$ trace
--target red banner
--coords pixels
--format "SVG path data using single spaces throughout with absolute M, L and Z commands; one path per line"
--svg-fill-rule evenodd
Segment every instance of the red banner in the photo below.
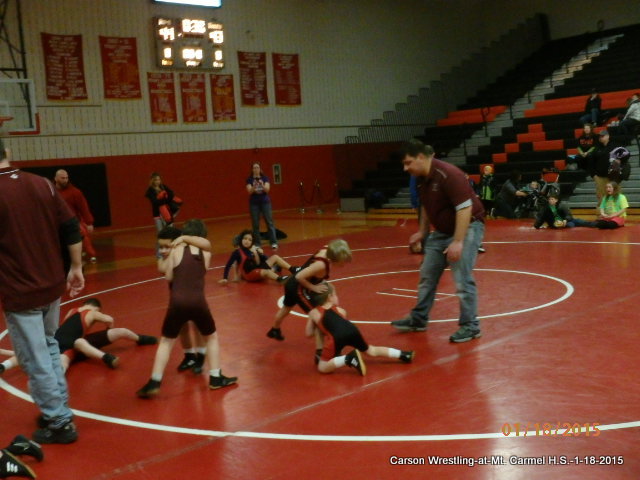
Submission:
M 177 122 L 177 114 L 174 78 L 173 73 L 168 72 L 156 73 L 148 72 L 147 75 L 150 100 L 151 118 L 152 123 L 173 123 Z
M 207 123 L 205 81 L 205 77 L 203 73 L 180 73 L 180 83 L 182 106 L 183 121 L 186 123 Z
M 82 41 L 82 35 L 58 35 L 41 32 L 41 37 L 45 62 L 46 86 L 47 100 L 84 100 L 88 99 L 86 87 L 83 62 Z
M 238 57 L 240 74 L 241 96 L 241 102 L 243 106 L 264 106 L 268 105 L 268 100 L 266 80 L 266 52 L 242 52 L 238 51 Z
M 104 97 L 107 99 L 137 99 L 141 98 L 141 89 L 138 64 L 136 38 L 110 37 L 99 36 L 101 53 L 104 89 Z
M 233 75 L 210 74 L 210 81 L 212 96 L 212 101 L 214 121 L 236 121 L 235 99 L 233 79 Z
M 276 105 L 291 106 L 301 105 L 301 91 L 299 67 L 299 54 L 283 54 L 273 53 L 272 56 L 274 75 L 275 101 Z

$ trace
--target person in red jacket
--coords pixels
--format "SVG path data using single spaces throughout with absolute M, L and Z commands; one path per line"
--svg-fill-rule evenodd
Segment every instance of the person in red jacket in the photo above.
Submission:
M 82 191 L 70 183 L 67 171 L 61 169 L 56 172 L 54 179 L 54 183 L 57 189 L 79 221 L 81 232 L 83 239 L 83 249 L 89 255 L 91 264 L 97 262 L 96 252 L 91 241 L 90 237 L 94 229 L 94 218 L 90 210 L 86 199 Z

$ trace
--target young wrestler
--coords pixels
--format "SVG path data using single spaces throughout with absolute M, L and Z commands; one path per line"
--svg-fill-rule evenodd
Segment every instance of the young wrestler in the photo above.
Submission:
M 283 283 L 288 279 L 288 276 L 280 276 L 272 269 L 276 265 L 282 269 L 288 270 L 293 274 L 297 273 L 301 267 L 293 267 L 278 255 L 265 256 L 262 248 L 254 244 L 254 238 L 251 230 L 243 230 L 239 236 L 239 244 L 228 260 L 223 273 L 223 278 L 218 282 L 222 284 L 227 284 L 230 269 L 235 263 L 236 267 L 236 282 L 240 279 L 250 282 L 257 282 L 267 278 Z
M 209 388 L 216 389 L 235 384 L 238 377 L 226 377 L 222 375 L 219 363 L 219 346 L 215 323 L 208 306 L 204 293 L 205 275 L 211 259 L 210 249 L 210 243 L 206 238 L 207 232 L 206 227 L 201 220 L 193 219 L 185 223 L 180 243 L 174 247 L 168 256 L 158 261 L 159 268 L 171 284 L 170 301 L 162 329 L 162 336 L 157 350 L 150 380 L 136 394 L 142 398 L 149 398 L 158 394 L 164 371 L 169 359 L 171 351 L 182 327 L 189 320 L 193 321 L 205 340 L 210 371 Z
M 69 311 L 55 333 L 55 337 L 58 342 L 61 354 L 62 367 L 65 372 L 74 360 L 80 360 L 84 356 L 101 360 L 111 368 L 116 368 L 119 363 L 119 358 L 110 353 L 105 353 L 100 349 L 120 339 L 125 339 L 135 342 L 139 345 L 151 345 L 157 343 L 157 339 L 153 336 L 137 334 L 126 328 L 114 328 L 114 318 L 101 312 L 102 306 L 100 301 L 96 298 L 89 298 L 83 302 L 82 306 Z M 97 323 L 104 323 L 108 328 L 95 332 L 91 332 L 92 327 Z M 78 352 L 83 355 L 78 356 Z
M 206 343 L 197 329 L 193 328 L 192 322 L 187 322 L 180 331 L 180 341 L 184 351 L 184 355 L 183 359 L 176 369 L 180 372 L 191 370 L 196 374 L 201 374 L 204 364 L 206 349 Z M 182 231 L 172 226 L 167 226 L 160 231 L 157 236 L 158 258 L 166 260 L 171 251 L 173 246 L 182 243 Z M 199 246 L 204 249 L 211 248 L 204 245 Z M 160 269 L 160 261 L 158 265 Z
M 82 306 L 69 311 L 55 333 L 54 337 L 58 342 L 62 368 L 65 373 L 72 362 L 80 360 L 86 357 L 101 360 L 111 368 L 117 368 L 120 359 L 111 353 L 105 353 L 101 349 L 120 339 L 130 340 L 140 345 L 151 345 L 157 343 L 157 339 L 153 336 L 137 334 L 126 328 L 113 328 L 114 318 L 101 312 L 101 302 L 96 298 L 89 298 L 83 302 Z M 0 373 L 18 365 L 16 357 L 11 357 L 0 364 Z M 98 323 L 104 323 L 108 329 L 91 332 L 92 327 Z M 0 349 L 0 354 L 11 353 Z
M 310 302 L 309 296 L 310 292 L 323 293 L 326 289 L 326 285 L 318 285 L 324 280 L 329 278 L 331 262 L 339 265 L 350 262 L 352 258 L 351 251 L 347 242 L 341 239 L 331 241 L 328 246 L 324 247 L 311 257 L 301 266 L 299 271 L 288 279 L 284 286 L 285 295 L 283 305 L 276 314 L 273 327 L 267 332 L 267 336 L 280 341 L 284 340 L 281 330 L 281 324 L 296 304 L 307 314 L 313 307 Z M 318 345 L 318 350 L 322 348 Z
M 361 356 L 360 351 L 374 357 L 380 356 L 397 359 L 405 363 L 411 363 L 414 357 L 414 351 L 403 351 L 393 348 L 369 345 L 364 339 L 357 327 L 346 318 L 346 311 L 338 305 L 339 300 L 333 286 L 327 282 L 322 282 L 328 289 L 322 293 L 311 293 L 311 299 L 315 307 L 309 314 L 305 334 L 310 337 L 319 334 L 324 341 L 324 345 L 318 365 L 318 370 L 322 373 L 330 373 L 337 369 L 346 365 L 355 368 L 363 377 L 366 373 L 366 366 Z M 345 355 L 340 354 L 346 346 L 351 346 L 355 349 Z

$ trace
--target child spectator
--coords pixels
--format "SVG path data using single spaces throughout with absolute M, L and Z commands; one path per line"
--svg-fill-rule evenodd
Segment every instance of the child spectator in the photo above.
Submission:
M 555 193 L 550 193 L 547 198 L 547 204 L 539 210 L 534 223 L 534 228 L 539 229 L 546 223 L 549 228 L 558 229 L 556 228 L 574 227 L 573 217 L 568 206 L 561 204 L 559 196 Z
M 494 171 L 492 165 L 485 165 L 480 179 L 479 190 L 478 194 L 486 212 L 490 213 L 493 209 L 495 194 L 495 184 Z
M 243 230 L 239 236 L 239 244 L 229 258 L 225 267 L 222 279 L 218 282 L 222 284 L 227 284 L 229 273 L 233 265 L 236 264 L 236 273 L 235 277 L 236 281 L 243 280 L 250 282 L 257 282 L 267 278 L 283 283 L 288 279 L 288 276 L 280 276 L 274 270 L 274 266 L 288 270 L 293 274 L 297 273 L 301 267 L 293 267 L 278 255 L 272 255 L 268 257 L 264 254 L 263 249 L 256 244 L 251 230 Z
M 394 348 L 370 345 L 364 339 L 357 327 L 346 318 L 346 311 L 338 305 L 339 300 L 333 286 L 324 280 L 321 285 L 327 287 L 323 293 L 311 293 L 311 300 L 315 308 L 310 311 L 305 332 L 308 337 L 318 335 L 323 343 L 323 347 L 317 367 L 320 373 L 330 373 L 345 365 L 356 369 L 363 377 L 366 373 L 366 365 L 361 356 L 361 352 L 373 357 L 379 356 L 396 359 L 406 363 L 411 363 L 414 357 L 414 351 L 402 351 Z M 342 355 L 342 351 L 347 345 L 355 348 L 346 355 Z
M 606 184 L 605 189 L 606 194 L 602 199 L 599 207 L 600 211 L 599 217 L 594 226 L 601 229 L 614 229 L 624 226 L 626 215 L 626 211 L 628 207 L 628 202 L 625 195 L 620 192 L 620 187 L 616 182 L 612 181 Z
M 311 292 L 322 293 L 327 289 L 326 284 L 322 285 L 322 281 L 328 279 L 330 274 L 330 266 L 333 262 L 338 265 L 350 262 L 352 258 L 351 251 L 347 242 L 341 239 L 331 241 L 328 246 L 324 247 L 311 257 L 301 266 L 301 270 L 287 280 L 284 286 L 285 295 L 282 306 L 276 315 L 273 327 L 267 332 L 267 336 L 280 341 L 284 340 L 281 330 L 281 324 L 296 304 L 307 314 L 312 308 L 309 296 Z
M 171 284 L 170 302 L 162 328 L 162 335 L 155 358 L 150 380 L 136 394 L 142 398 L 149 398 L 158 394 L 165 368 L 175 341 L 185 323 L 190 320 L 194 322 L 197 328 L 206 341 L 206 357 L 209 363 L 209 389 L 216 389 L 232 385 L 237 382 L 237 377 L 227 377 L 222 375 L 219 362 L 219 344 L 215 323 L 208 306 L 204 293 L 205 275 L 211 259 L 210 242 L 206 239 L 207 233 L 206 227 L 201 220 L 193 219 L 186 222 L 181 236 L 174 243 L 162 239 L 162 230 L 159 235 L 160 253 L 174 246 L 167 256 L 158 260 L 159 269 Z

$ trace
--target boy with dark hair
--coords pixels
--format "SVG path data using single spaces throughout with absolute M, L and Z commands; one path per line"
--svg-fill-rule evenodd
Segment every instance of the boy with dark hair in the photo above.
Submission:
M 219 362 L 219 346 L 215 323 L 210 311 L 204 294 L 205 276 L 211 260 L 211 244 L 206 238 L 207 232 L 204 224 L 201 220 L 193 219 L 185 223 L 183 234 L 168 245 L 160 245 L 161 252 L 169 247 L 170 253 L 157 261 L 159 270 L 171 284 L 169 307 L 163 323 L 161 340 L 158 346 L 150 379 L 136 394 L 142 398 L 149 398 L 158 395 L 164 371 L 169 359 L 171 351 L 180 331 L 187 321 L 192 320 L 206 341 L 206 350 L 210 368 L 209 389 L 216 389 L 232 385 L 237 382 L 237 377 L 227 377 L 222 375 Z
M 319 358 L 318 369 L 321 373 L 330 373 L 345 365 L 356 369 L 363 377 L 366 373 L 366 366 L 361 355 L 361 351 L 372 357 L 380 356 L 397 359 L 404 363 L 411 363 L 415 355 L 413 351 L 402 351 L 394 348 L 370 345 L 365 341 L 358 328 L 346 318 L 346 311 L 338 305 L 339 300 L 332 285 L 325 281 L 320 284 L 327 288 L 323 293 L 311 292 L 311 301 L 316 307 L 309 312 L 305 333 L 309 337 L 317 335 L 323 340 L 324 347 Z M 344 356 L 341 352 L 346 346 L 351 346 L 355 349 Z

